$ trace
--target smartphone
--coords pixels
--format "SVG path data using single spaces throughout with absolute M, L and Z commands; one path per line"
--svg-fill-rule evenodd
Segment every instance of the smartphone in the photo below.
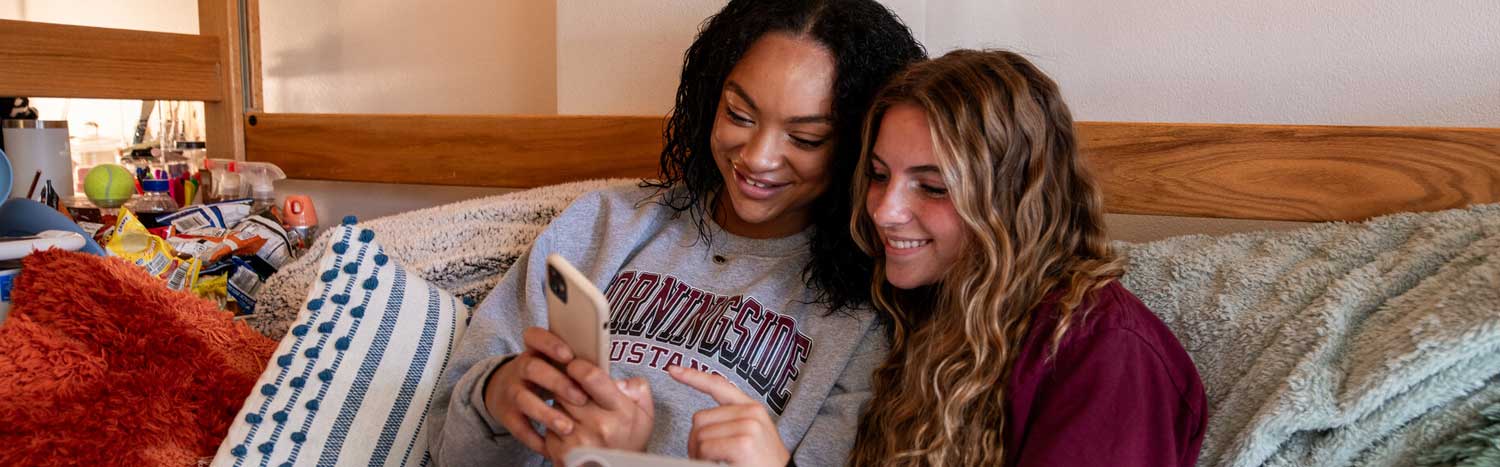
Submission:
M 548 328 L 570 346 L 576 358 L 593 363 L 608 374 L 608 354 L 610 338 L 606 328 L 609 312 L 608 304 L 603 294 L 582 274 L 560 255 L 551 253 L 546 260 L 547 272 L 545 281 L 548 310 Z
M 568 452 L 564 461 L 567 467 L 716 467 L 724 464 L 707 462 L 649 454 L 590 447 L 577 447 Z

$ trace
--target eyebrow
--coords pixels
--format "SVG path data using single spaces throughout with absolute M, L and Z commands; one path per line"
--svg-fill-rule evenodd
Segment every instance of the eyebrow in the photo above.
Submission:
M 760 112 L 754 101 L 743 88 L 734 81 L 726 81 L 725 88 L 745 101 L 746 105 L 754 112 Z M 812 123 L 833 124 L 833 118 L 828 115 L 809 115 L 793 117 L 786 121 L 791 124 L 807 124 Z
M 906 172 L 911 173 L 926 173 L 941 174 L 940 169 L 934 165 L 922 165 L 920 166 L 912 167 L 907 169 Z M 878 162 L 888 168 L 889 164 L 884 161 L 880 156 L 872 151 L 870 154 L 874 162 Z

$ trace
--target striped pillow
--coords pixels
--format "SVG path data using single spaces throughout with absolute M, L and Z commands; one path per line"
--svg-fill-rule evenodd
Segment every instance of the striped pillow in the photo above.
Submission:
M 286 334 L 218 450 L 213 466 L 370 465 L 428 465 L 425 430 L 428 407 L 453 350 L 463 335 L 469 311 L 463 303 L 392 261 L 374 240 L 375 232 L 345 223 L 330 234 L 331 241 L 318 266 L 319 275 L 311 286 L 291 332 Z

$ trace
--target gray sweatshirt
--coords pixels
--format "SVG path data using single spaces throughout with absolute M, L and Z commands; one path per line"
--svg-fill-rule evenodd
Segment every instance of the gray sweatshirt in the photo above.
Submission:
M 666 372 L 667 365 L 693 367 L 725 376 L 747 394 L 765 404 L 794 460 L 801 466 L 843 465 L 851 448 L 859 414 L 870 395 L 870 374 L 888 350 L 869 310 L 829 314 L 826 307 L 815 304 L 801 273 L 809 258 L 808 232 L 777 239 L 739 238 L 712 225 L 712 242 L 704 242 L 690 217 L 657 204 L 653 189 L 618 187 L 585 194 L 564 211 L 538 237 L 528 255 L 522 256 L 485 300 L 479 304 L 432 405 L 429 420 L 430 449 L 439 465 L 487 466 L 544 464 L 545 460 L 512 437 L 484 408 L 483 389 L 490 374 L 507 358 L 522 351 L 521 332 L 527 326 L 547 327 L 543 282 L 547 254 L 559 253 L 604 291 L 610 305 L 610 372 L 618 379 L 640 376 L 649 381 L 655 402 L 655 424 L 647 451 L 685 458 L 692 413 L 717 406 L 710 397 L 673 380 Z

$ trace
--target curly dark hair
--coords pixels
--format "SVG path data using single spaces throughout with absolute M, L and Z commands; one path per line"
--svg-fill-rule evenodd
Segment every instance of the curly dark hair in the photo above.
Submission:
M 832 108 L 834 135 L 830 183 L 825 193 L 809 207 L 815 214 L 810 244 L 812 256 L 802 275 L 817 296 L 816 302 L 828 306 L 831 312 L 868 303 L 873 262 L 856 247 L 848 228 L 851 203 L 850 182 L 859 157 L 863 117 L 876 93 L 884 83 L 907 65 L 927 58 L 924 49 L 892 11 L 872 0 L 734 0 L 704 23 L 685 56 L 674 107 L 666 122 L 659 180 L 643 182 L 642 187 L 654 187 L 664 194 L 662 204 L 692 216 L 704 241 L 712 241 L 708 223 L 714 213 L 710 201 L 725 185 L 713 159 L 710 140 L 723 86 L 733 67 L 756 40 L 769 32 L 786 32 L 812 38 L 828 49 L 836 61 Z

